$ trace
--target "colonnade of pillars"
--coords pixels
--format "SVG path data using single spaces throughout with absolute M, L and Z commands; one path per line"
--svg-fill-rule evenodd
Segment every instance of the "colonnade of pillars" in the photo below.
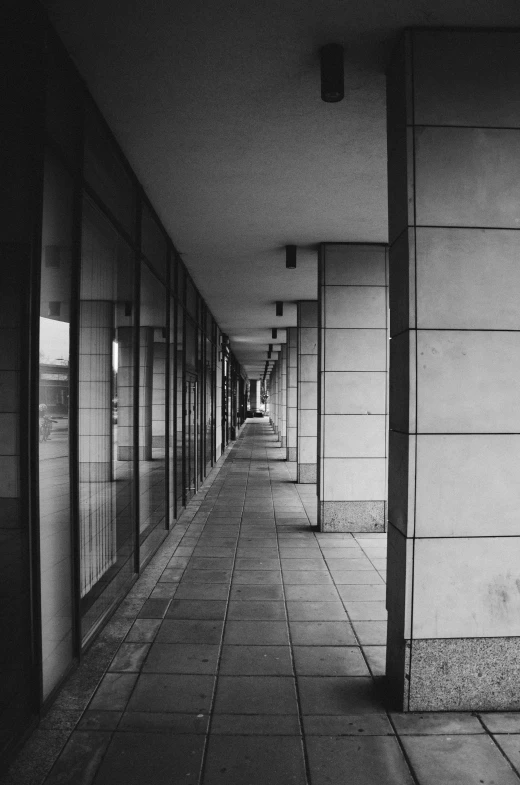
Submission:
M 319 258 L 319 281 L 316 301 L 299 302 L 295 354 L 292 328 L 271 378 L 271 418 L 291 461 L 296 456 L 297 482 L 317 482 L 319 530 L 326 532 L 388 532 L 388 635 L 387 682 L 404 711 L 520 709 L 520 400 L 518 389 L 520 350 L 520 105 L 517 98 L 519 32 L 416 30 L 407 32 L 396 51 L 388 77 L 389 247 L 370 243 L 321 244 Z M 296 433 L 291 433 L 294 420 L 293 355 L 296 359 Z

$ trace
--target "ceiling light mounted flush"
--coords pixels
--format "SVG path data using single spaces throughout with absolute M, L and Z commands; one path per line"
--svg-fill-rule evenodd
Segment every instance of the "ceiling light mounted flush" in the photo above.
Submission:
M 321 74 L 321 97 L 324 102 L 338 102 L 342 100 L 344 96 L 344 49 L 340 44 L 334 43 L 329 43 L 321 48 L 320 52 Z
M 295 269 L 296 267 L 297 245 L 285 245 L 286 259 L 286 269 Z

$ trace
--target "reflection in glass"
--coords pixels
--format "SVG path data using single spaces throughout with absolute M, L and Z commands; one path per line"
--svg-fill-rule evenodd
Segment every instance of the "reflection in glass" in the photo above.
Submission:
M 87 639 L 124 590 L 133 574 L 133 432 L 133 361 L 134 329 L 132 297 L 133 293 L 133 254 L 108 221 L 89 201 L 84 200 L 81 259 L 78 368 L 79 378 L 78 402 L 79 410 L 79 468 L 80 586 L 83 640 Z
M 73 657 L 72 608 L 72 565 L 69 448 L 69 346 L 71 279 L 71 238 L 73 191 L 72 179 L 52 155 L 48 152 L 45 159 L 42 240 L 39 354 L 40 362 L 39 385 L 39 473 L 42 645 L 43 698 L 47 697 L 63 676 Z
M 141 559 L 146 558 L 166 534 L 166 462 L 165 458 L 166 428 L 166 352 L 167 348 L 166 331 L 166 297 L 165 288 L 146 266 L 141 264 L 141 286 L 139 348 L 140 365 L 139 373 L 139 494 Z
M 185 482 L 184 478 L 185 474 L 184 449 L 184 400 L 183 396 L 184 390 L 184 310 L 179 303 L 177 306 L 177 338 L 176 389 L 176 445 L 177 471 L 175 480 L 176 488 L 177 509 L 179 510 L 185 503 L 185 496 L 184 492 Z

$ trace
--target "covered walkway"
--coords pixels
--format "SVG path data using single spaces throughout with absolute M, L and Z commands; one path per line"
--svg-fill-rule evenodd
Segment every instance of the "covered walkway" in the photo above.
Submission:
M 226 453 L 63 690 L 4 781 L 10 785 L 64 784 L 85 785 L 217 785 L 404 785 L 415 782 L 421 785 L 511 785 L 520 781 L 520 714 L 398 714 L 386 711 L 384 692 L 385 594 L 385 534 L 319 534 L 314 531 L 316 500 L 314 486 L 295 484 L 268 420 L 249 420 L 232 448 Z

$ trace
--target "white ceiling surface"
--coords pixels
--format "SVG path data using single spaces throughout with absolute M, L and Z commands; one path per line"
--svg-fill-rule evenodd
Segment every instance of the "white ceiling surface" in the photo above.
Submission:
M 387 241 L 387 218 L 384 62 L 397 33 L 406 26 L 512 26 L 520 23 L 520 4 L 515 0 L 492 3 L 487 0 L 392 0 L 371 3 L 363 0 L 77 0 L 43 0 L 54 25 L 79 68 L 221 328 L 228 333 L 234 352 L 252 377 L 258 376 L 259 341 L 265 357 L 271 327 L 296 325 L 296 300 L 316 298 L 316 249 L 318 242 Z M 345 100 L 328 105 L 320 100 L 319 47 L 331 40 L 345 45 Z M 299 245 L 297 270 L 285 270 L 284 244 Z M 275 317 L 275 300 L 285 300 L 284 317 Z

